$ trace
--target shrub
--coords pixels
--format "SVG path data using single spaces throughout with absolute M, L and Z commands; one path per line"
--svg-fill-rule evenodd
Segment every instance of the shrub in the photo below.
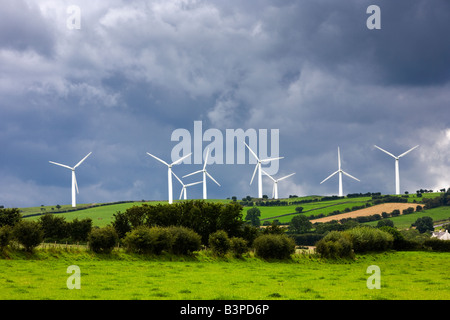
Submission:
M 323 258 L 330 258 L 334 259 L 339 258 L 354 258 L 352 243 L 349 235 L 343 232 L 336 231 L 332 231 L 323 238 L 316 243 L 316 252 L 320 254 Z
M 240 257 L 245 253 L 249 250 L 248 249 L 247 241 L 242 238 L 238 237 L 232 237 L 230 240 L 231 250 L 233 253 L 235 257 Z
M 226 232 L 222 230 L 220 230 L 210 234 L 209 239 L 209 245 L 214 255 L 223 256 L 229 251 L 231 247 L 231 243 Z
M 371 251 L 383 251 L 388 249 L 393 246 L 393 236 L 388 233 L 378 229 L 369 227 L 358 227 L 344 231 L 344 233 L 348 234 L 351 240 L 353 248 L 356 253 L 359 253 Z
M 172 246 L 172 237 L 170 233 L 167 228 L 157 227 L 138 226 L 132 231 L 127 234 L 123 242 L 128 246 L 129 250 L 139 253 L 150 254 L 161 254 L 162 251 L 169 251 Z
M 60 216 L 59 217 L 52 214 L 46 214 L 42 215 L 39 219 L 39 221 L 42 227 L 44 234 L 44 239 L 55 240 L 60 240 L 66 238 L 68 235 L 68 223 L 66 222 L 64 217 Z
M 7 225 L 12 226 L 12 227 L 16 224 L 21 220 L 21 216 L 20 212 L 18 208 L 11 208 L 3 209 L 5 208 L 0 208 L 0 227 Z
M 92 219 L 88 218 L 83 219 L 79 221 L 77 217 L 75 219 L 68 223 L 69 237 L 74 241 L 87 241 L 88 237 L 92 230 Z
M 171 249 L 172 253 L 180 255 L 187 255 L 192 253 L 192 252 L 200 250 L 201 246 L 201 236 L 192 230 L 184 227 L 178 227 L 172 226 L 174 227 L 169 227 L 169 231 L 172 236 L 172 247 Z
M 283 234 L 266 234 L 260 236 L 256 238 L 253 244 L 255 251 L 256 255 L 264 259 L 286 259 L 290 258 L 290 255 L 295 252 L 295 244 L 294 240 L 290 238 Z
M 89 242 L 89 246 L 91 250 L 97 253 L 110 253 L 118 241 L 118 237 L 117 233 L 114 228 L 109 226 L 101 228 L 93 228 L 88 237 Z
M 14 238 L 21 244 L 25 247 L 25 250 L 30 252 L 43 241 L 44 233 L 39 223 L 35 221 L 21 221 L 14 226 L 12 234 Z
M 430 247 L 433 251 L 437 251 L 450 252 L 450 241 L 448 240 L 442 240 L 435 238 L 430 238 L 424 242 L 424 246 L 426 247 Z
M 0 249 L 2 249 L 8 246 L 10 242 L 12 229 L 11 226 L 7 225 L 0 227 Z

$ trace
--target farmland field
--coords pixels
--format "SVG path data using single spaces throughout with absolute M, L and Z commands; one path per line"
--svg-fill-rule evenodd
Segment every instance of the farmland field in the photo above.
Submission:
M 9 259 L 0 258 L 0 299 L 4 300 L 15 299 L 102 300 L 122 299 L 127 300 L 145 299 L 156 300 L 162 299 L 175 300 L 210 300 L 214 299 L 265 300 L 311 300 L 323 299 L 330 300 L 346 300 L 350 299 L 371 300 L 375 299 L 438 300 L 450 299 L 450 277 L 448 273 L 450 265 L 450 253 L 422 252 L 394 252 L 357 256 L 356 261 L 326 261 L 307 255 L 296 255 L 291 262 L 268 262 L 249 256 L 242 259 L 225 258 L 217 259 L 200 252 L 196 257 L 164 257 L 154 258 L 117 252 L 107 255 L 98 255 L 82 250 L 38 250 L 29 258 L 23 253 L 10 254 Z M 66 272 L 69 265 L 77 265 L 81 272 L 81 289 L 68 290 L 66 283 L 69 276 Z M 370 265 L 380 266 L 381 276 L 381 289 L 367 289 L 367 280 L 371 274 L 365 272 Z

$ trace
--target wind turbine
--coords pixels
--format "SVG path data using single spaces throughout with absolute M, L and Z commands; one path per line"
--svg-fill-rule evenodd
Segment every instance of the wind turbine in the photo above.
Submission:
M 404 156 L 408 153 L 417 148 L 419 145 L 416 146 L 412 148 L 398 156 L 395 156 L 391 153 L 375 145 L 373 145 L 377 148 L 382 151 L 391 156 L 395 159 L 395 176 L 396 194 L 399 195 L 400 193 L 400 186 L 399 167 L 399 159 Z
M 171 204 L 173 203 L 173 199 L 172 180 L 172 174 L 173 174 L 172 170 L 172 166 L 181 162 L 185 159 L 191 155 L 191 153 L 190 153 L 187 155 L 182 157 L 175 161 L 170 164 L 169 164 L 163 160 L 147 152 L 147 154 L 166 165 L 168 168 L 168 203 Z
M 207 195 L 206 176 L 207 176 L 212 180 L 219 186 L 221 185 L 207 172 L 206 168 L 209 152 L 209 147 L 207 150 L 203 168 L 202 170 L 199 170 L 189 174 L 188 174 L 182 177 L 184 178 L 201 172 L 203 173 L 203 199 L 207 199 Z
M 186 188 L 190 186 L 196 185 L 202 183 L 202 181 L 194 182 L 195 183 L 184 184 L 180 178 L 174 173 L 173 174 L 180 183 L 182 185 L 182 189 L 179 198 L 180 200 L 184 193 L 184 200 L 188 199 L 187 198 L 187 192 Z
M 259 159 L 255 152 L 244 142 L 245 145 L 257 160 L 257 163 L 251 179 L 250 184 L 252 184 L 252 182 L 257 171 L 258 171 L 258 198 L 262 198 L 263 194 L 262 193 L 262 182 L 261 163 L 264 162 L 268 162 L 276 160 L 283 159 L 283 157 L 270 158 L 264 159 Z
M 292 173 L 288 175 L 281 178 L 276 179 L 271 176 L 266 172 L 262 169 L 261 169 L 263 173 L 269 177 L 274 182 L 273 187 L 272 198 L 277 199 L 278 199 L 278 182 L 287 178 L 295 174 L 296 173 Z
M 85 161 L 86 158 L 91 155 L 92 152 L 91 152 L 88 154 L 80 161 L 73 167 L 51 161 L 48 161 L 51 163 L 60 166 L 64 167 L 71 170 L 72 172 L 72 207 L 76 207 L 76 194 L 80 192 L 79 191 L 76 179 L 75 170 L 78 166 L 80 166 L 83 161 Z M 75 189 L 76 191 L 76 193 L 75 194 Z
M 352 176 L 341 169 L 340 150 L 338 146 L 338 170 L 333 173 L 325 179 L 319 184 L 321 184 L 333 176 L 337 173 L 339 173 L 339 196 L 342 197 L 343 195 L 342 176 L 342 174 L 344 174 L 349 177 L 355 180 L 360 181 L 360 180 Z

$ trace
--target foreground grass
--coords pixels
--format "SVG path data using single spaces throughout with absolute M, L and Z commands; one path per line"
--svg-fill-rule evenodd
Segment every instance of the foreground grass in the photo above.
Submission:
M 215 258 L 205 253 L 199 253 L 192 257 L 176 257 L 172 256 L 152 257 L 117 252 L 107 255 L 99 255 L 83 250 L 46 249 L 36 251 L 32 256 L 19 251 L 7 252 L 0 260 L 0 299 L 53 299 L 64 300 L 81 299 L 85 300 L 102 299 L 110 300 L 117 299 L 140 299 L 201 300 L 224 299 L 259 300 L 276 299 L 286 300 L 325 299 L 413 299 L 427 300 L 450 299 L 450 277 L 448 273 L 450 265 L 450 253 L 422 252 L 392 252 L 359 256 L 353 261 L 324 261 L 312 255 L 294 255 L 292 261 L 274 262 L 263 261 L 250 255 L 242 259 L 228 258 Z M 66 283 L 69 276 L 66 272 L 69 265 L 77 265 L 81 271 L 81 289 L 68 290 Z M 366 272 L 369 265 L 378 265 L 381 270 L 381 289 L 368 289 L 366 283 L 369 276 Z

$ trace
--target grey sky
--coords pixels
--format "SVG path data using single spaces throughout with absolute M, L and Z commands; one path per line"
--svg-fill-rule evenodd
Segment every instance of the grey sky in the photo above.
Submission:
M 343 169 L 362 181 L 358 182 L 344 178 L 344 193 L 369 192 L 394 193 L 394 160 L 372 146 L 376 144 L 397 155 L 418 144 L 419 148 L 400 161 L 401 190 L 413 192 L 420 188 L 432 189 L 449 187 L 450 123 L 450 43 L 448 39 L 450 3 L 444 0 L 382 1 L 168 1 L 44 1 L 5 0 L 0 11 L 0 205 L 11 206 L 70 204 L 70 171 L 48 164 L 50 160 L 73 166 L 89 152 L 94 152 L 76 172 L 80 191 L 77 202 L 82 203 L 143 199 L 167 199 L 166 167 L 147 156 L 146 151 L 168 160 L 176 143 L 169 139 L 176 128 L 193 129 L 194 121 L 202 120 L 204 129 L 280 129 L 280 159 L 278 177 L 296 171 L 296 176 L 279 183 L 280 196 L 322 194 L 337 194 L 337 177 L 321 185 L 320 181 L 337 169 L 337 146 L 341 148 Z M 254 165 L 210 165 L 209 171 L 223 186 L 208 185 L 208 197 L 215 198 L 257 196 L 257 183 L 249 185 Z M 373 3 L 381 8 L 381 30 L 368 30 L 366 8 Z M 80 7 L 81 29 L 67 29 L 68 9 L 72 4 Z M 173 169 L 179 176 L 200 169 L 200 165 L 182 165 Z M 189 196 L 201 198 L 201 186 L 190 189 Z M 271 182 L 265 177 L 264 193 L 271 195 Z M 178 198 L 180 187 L 174 179 L 174 197 Z

